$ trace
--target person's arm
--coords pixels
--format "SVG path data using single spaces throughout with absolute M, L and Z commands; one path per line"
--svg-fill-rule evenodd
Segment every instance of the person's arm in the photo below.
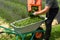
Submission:
M 50 6 L 44 6 L 46 7 L 42 10 L 38 12 L 34 12 L 34 15 L 38 15 L 43 14 L 48 12 L 50 8 Z

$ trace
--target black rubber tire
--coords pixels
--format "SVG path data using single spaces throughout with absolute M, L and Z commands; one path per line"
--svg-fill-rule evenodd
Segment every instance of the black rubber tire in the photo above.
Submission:
M 33 40 L 42 40 L 44 36 L 44 32 L 38 32 L 43 34 L 42 35 L 40 38 L 36 38 L 35 35 L 34 35 Z M 40 31 L 44 29 L 40 27 L 36 30 L 40 30 Z M 33 35 L 34 33 L 31 34 Z

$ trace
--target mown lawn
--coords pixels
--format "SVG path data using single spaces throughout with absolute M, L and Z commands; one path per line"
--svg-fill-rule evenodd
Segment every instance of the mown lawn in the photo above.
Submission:
M 51 39 L 49 40 L 60 40 L 60 23 L 59 25 L 53 26 L 52 30 Z

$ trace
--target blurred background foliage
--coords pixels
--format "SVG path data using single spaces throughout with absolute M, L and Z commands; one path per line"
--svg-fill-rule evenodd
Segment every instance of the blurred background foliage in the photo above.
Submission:
M 28 0 L 0 0 L 0 17 L 4 18 L 6 21 L 10 23 L 17 20 L 28 17 L 27 6 L 27 2 L 26 1 Z M 43 1 L 42 3 L 42 7 L 43 9 L 45 5 L 45 1 L 44 3 L 45 0 L 41 0 Z M 58 1 L 60 5 L 60 0 L 58 0 Z

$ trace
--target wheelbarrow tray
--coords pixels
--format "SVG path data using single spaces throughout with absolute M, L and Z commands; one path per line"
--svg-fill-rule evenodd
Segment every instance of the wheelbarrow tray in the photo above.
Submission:
M 12 23 L 11 24 L 12 27 L 14 28 L 15 32 L 20 33 L 25 33 L 34 31 L 46 20 L 37 21 L 39 22 L 32 23 L 28 25 L 26 25 L 26 26 L 21 28 L 14 25 L 14 24 L 19 22 L 23 20 L 25 20 L 29 18 L 31 17 L 26 18 L 21 20 L 16 21 Z

